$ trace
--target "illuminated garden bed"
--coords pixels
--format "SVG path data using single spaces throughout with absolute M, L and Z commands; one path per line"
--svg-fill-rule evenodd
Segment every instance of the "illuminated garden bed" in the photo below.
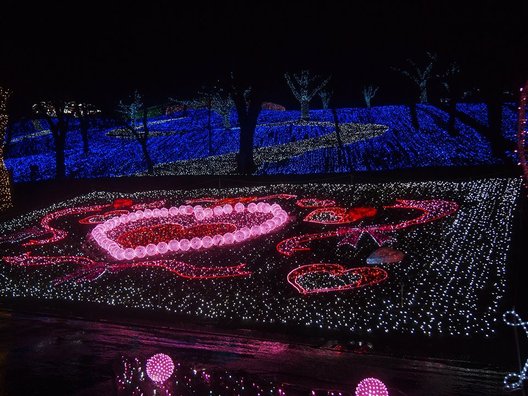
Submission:
M 330 111 L 316 110 L 310 112 L 311 121 L 307 123 L 298 122 L 299 112 L 262 110 L 255 132 L 254 143 L 258 175 L 336 173 L 355 171 L 380 171 L 411 168 L 490 165 L 500 164 L 501 160 L 493 155 L 489 141 L 472 126 L 456 120 L 457 136 L 452 136 L 447 132 L 448 113 L 430 105 L 418 105 L 419 131 L 414 127 L 408 106 L 382 106 L 370 108 L 345 108 L 337 111 L 347 160 L 337 161 L 343 155 L 338 148 L 333 118 Z M 224 129 L 219 116 L 213 113 L 212 130 L 209 134 L 207 111 L 194 111 L 187 117 L 175 116 L 149 119 L 151 135 L 148 146 L 157 175 L 234 174 L 236 165 L 235 156 L 239 149 L 239 128 Z M 95 127 L 90 130 L 90 153 L 85 155 L 78 126 L 74 122 L 66 137 L 66 175 L 73 178 L 115 177 L 144 174 L 147 168 L 139 144 L 135 140 L 111 136 L 116 134 L 115 127 Z M 16 182 L 53 179 L 55 175 L 54 142 L 46 124 L 26 121 L 13 125 L 13 137 L 7 151 L 6 164 Z M 515 137 L 517 114 L 515 105 L 503 107 L 503 136 L 513 142 Z M 457 109 L 475 119 L 476 124 L 487 125 L 485 105 L 461 103 Z M 233 112 L 233 126 L 237 120 Z M 39 169 L 32 174 L 31 167 Z M 212 151 L 208 151 L 210 138 Z
M 196 319 L 348 331 L 360 334 L 492 335 L 501 316 L 506 288 L 506 270 L 514 216 L 520 185 L 520 179 L 487 179 L 467 182 L 430 182 L 336 185 L 282 185 L 248 188 L 181 191 L 155 191 L 124 196 L 116 193 L 92 193 L 21 217 L 0 226 L 0 295 L 15 302 L 18 298 L 90 303 L 172 312 Z

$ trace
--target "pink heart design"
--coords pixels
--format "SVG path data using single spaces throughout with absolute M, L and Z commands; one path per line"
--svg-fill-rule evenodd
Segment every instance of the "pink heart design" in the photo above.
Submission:
M 370 286 L 384 281 L 388 276 L 386 271 L 377 267 L 360 267 L 348 269 L 339 264 L 333 264 L 321 263 L 304 265 L 296 268 L 289 273 L 287 277 L 288 282 L 301 294 L 309 294 L 348 290 L 366 286 Z

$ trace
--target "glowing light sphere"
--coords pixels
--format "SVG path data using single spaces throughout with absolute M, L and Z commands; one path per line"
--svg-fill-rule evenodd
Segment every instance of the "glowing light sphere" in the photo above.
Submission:
M 389 394 L 386 386 L 383 382 L 378 379 L 370 377 L 371 378 L 366 378 L 360 381 L 356 388 L 355 392 L 355 396 L 389 396 Z
M 161 353 L 156 354 L 149 358 L 146 364 L 146 372 L 148 376 L 152 381 L 162 383 L 166 381 L 173 374 L 174 370 L 174 364 L 172 359 L 168 355 Z

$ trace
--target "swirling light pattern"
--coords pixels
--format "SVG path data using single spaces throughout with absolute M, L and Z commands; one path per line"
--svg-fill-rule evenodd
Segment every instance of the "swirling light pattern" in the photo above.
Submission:
M 295 205 L 295 200 L 281 199 L 267 203 L 280 205 L 289 215 L 288 224 L 261 238 L 250 238 L 242 243 L 218 246 L 213 249 L 192 249 L 167 252 L 162 259 L 151 257 L 116 260 L 99 247 L 89 235 L 95 225 L 79 224 L 80 213 L 62 217 L 49 225 L 68 233 L 61 241 L 39 245 L 23 246 L 17 241 L 25 235 L 9 238 L 13 234 L 40 225 L 41 218 L 64 209 L 111 204 L 122 193 L 92 193 L 21 216 L 0 225 L 1 250 L 4 257 L 22 257 L 23 261 L 36 257 L 67 257 L 85 257 L 99 264 L 66 262 L 55 265 L 19 266 L 0 260 L 0 297 L 9 300 L 30 297 L 35 300 L 80 302 L 143 310 L 152 310 L 178 314 L 196 320 L 242 323 L 249 326 L 271 326 L 348 332 L 363 335 L 401 334 L 405 335 L 489 337 L 496 332 L 507 285 L 506 271 L 516 210 L 522 182 L 521 178 L 496 178 L 456 182 L 438 181 L 343 185 L 335 184 L 280 185 L 223 189 L 210 189 L 140 192 L 127 197 L 138 203 L 166 200 L 166 208 L 185 206 L 185 200 L 203 197 L 244 197 L 289 194 L 303 198 L 331 196 L 340 207 L 349 208 L 362 205 L 381 208 L 401 199 L 398 208 L 380 209 L 379 214 L 355 227 L 390 226 L 397 228 L 386 245 L 405 253 L 404 261 L 391 263 L 379 262 L 368 268 L 379 268 L 388 274 L 383 282 L 352 289 L 322 293 L 300 294 L 287 280 L 287 275 L 296 268 L 313 263 L 335 263 L 349 269 L 367 267 L 367 257 L 378 248 L 375 240 L 363 237 L 356 248 L 349 244 L 338 244 L 354 226 L 308 224 L 302 220 L 307 211 Z M 205 279 L 191 279 L 178 276 L 164 265 L 170 262 L 185 262 L 199 269 L 236 267 L 239 262 L 247 265 L 239 270 L 252 275 Z M 297 247 L 312 249 L 287 255 L 276 251 L 279 241 L 327 232 L 331 235 Z M 328 287 L 325 278 L 305 277 L 300 283 L 308 288 Z M 57 286 L 54 280 L 72 275 Z M 416 208 L 418 201 L 429 213 Z M 350 283 L 357 278 L 352 274 L 348 274 Z M 194 215 L 184 215 L 194 222 Z M 335 230 L 345 228 L 339 236 Z
M 503 381 L 505 389 L 511 390 L 522 389 L 524 381 L 526 381 L 528 373 L 528 358 L 520 371 L 521 372 L 509 373 L 505 376 Z M 523 322 L 519 315 L 514 311 L 508 311 L 503 314 L 503 319 L 505 323 L 509 326 L 516 327 L 521 327 L 524 331 L 528 338 L 528 322 Z

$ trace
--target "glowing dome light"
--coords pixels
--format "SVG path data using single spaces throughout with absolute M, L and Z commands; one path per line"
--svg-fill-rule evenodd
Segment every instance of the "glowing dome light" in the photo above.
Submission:
M 356 388 L 355 392 L 355 396 L 389 396 L 387 388 L 383 382 L 375 378 L 369 377 L 371 378 L 366 378 L 359 382 Z
M 162 383 L 166 381 L 173 374 L 174 370 L 174 364 L 172 359 L 167 354 L 159 353 L 149 358 L 146 364 L 146 371 L 148 376 L 152 381 Z

